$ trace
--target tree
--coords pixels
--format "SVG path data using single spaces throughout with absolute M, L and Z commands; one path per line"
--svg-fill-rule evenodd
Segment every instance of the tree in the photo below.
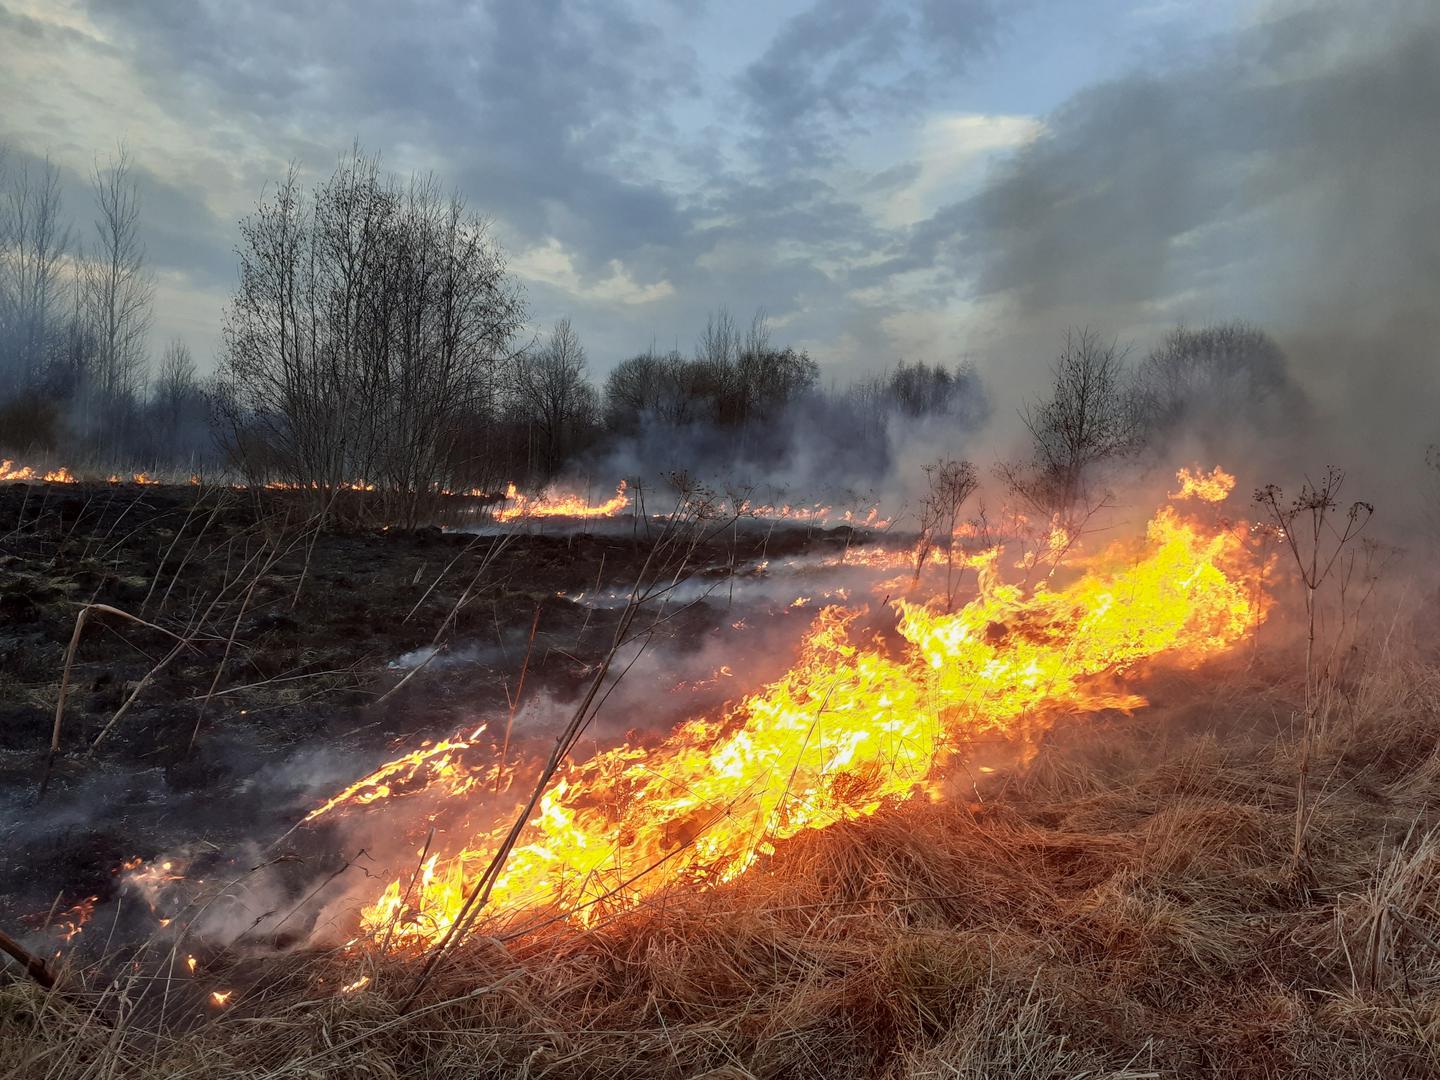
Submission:
M 88 311 L 96 342 L 93 377 L 103 408 L 108 414 L 118 402 L 135 394 L 145 368 L 145 344 L 151 320 L 154 285 L 145 262 L 146 251 L 139 235 L 140 199 L 127 150 L 121 145 L 103 170 L 97 162 L 92 173 L 92 185 L 98 211 L 95 246 L 87 263 L 86 293 Z
M 59 294 L 61 268 L 70 240 L 70 228 L 61 222 L 62 202 L 59 170 L 47 158 L 38 170 L 25 163 L 9 180 L 0 212 L 0 392 L 30 392 L 37 389 L 51 352 L 53 311 Z
M 954 538 L 961 508 L 978 486 L 978 476 L 973 463 L 941 458 L 925 468 L 928 489 L 920 507 L 914 580 L 917 584 L 926 561 L 938 539 L 942 537 L 946 564 L 946 612 L 952 609 L 958 580 L 954 556 Z
M 400 520 L 413 521 L 423 496 L 452 479 L 456 451 L 475 417 L 489 414 L 503 363 L 515 357 L 511 345 L 524 320 L 524 302 L 485 220 L 469 213 L 459 194 L 444 194 L 434 177 L 411 177 L 407 183 L 381 176 L 377 160 L 356 148 L 309 196 L 294 169 L 241 225 L 240 282 L 227 310 L 220 373 L 228 389 L 220 397 L 222 430 L 246 471 L 271 474 L 326 493 L 359 479 L 385 488 Z
M 155 424 L 154 436 L 163 454 L 170 459 L 177 457 L 181 447 L 181 437 L 188 418 L 197 413 L 203 396 L 196 377 L 196 368 L 188 346 L 178 339 L 168 345 L 162 354 L 158 373 L 152 385 L 150 402 Z
M 1029 462 L 1001 466 L 1002 477 L 1013 492 L 1034 510 L 1056 518 L 1072 532 L 1077 516 L 1090 513 L 1096 506 L 1090 486 L 1093 471 L 1104 462 L 1132 452 L 1138 445 L 1139 428 L 1134 400 L 1126 380 L 1125 353 L 1113 341 L 1106 345 L 1095 332 L 1085 329 L 1067 332 L 1065 347 L 1052 368 L 1054 385 L 1050 398 L 1025 405 L 1020 416 L 1031 436 L 1033 453 Z
M 1242 322 L 1231 322 L 1193 330 L 1179 325 L 1139 364 L 1134 379 L 1139 420 L 1149 441 L 1156 441 L 1183 427 L 1187 432 L 1226 442 L 1238 423 L 1257 429 L 1268 425 L 1278 411 L 1303 406 L 1305 396 L 1291 379 L 1283 351 L 1266 332 Z
M 545 480 L 553 478 L 576 447 L 583 432 L 593 423 L 597 409 L 595 390 L 588 382 L 585 352 L 568 318 L 555 323 L 548 341 L 540 348 L 519 357 L 516 364 L 513 392 L 526 423 L 534 430 L 538 441 L 539 470 Z

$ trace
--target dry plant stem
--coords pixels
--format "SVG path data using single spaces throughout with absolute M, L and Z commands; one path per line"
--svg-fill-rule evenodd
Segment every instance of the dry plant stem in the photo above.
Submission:
M 55 757 L 58 753 L 62 724 L 70 677 L 75 657 L 85 624 L 92 612 L 116 615 L 160 632 L 183 642 L 179 636 L 168 630 L 116 608 L 102 604 L 87 604 L 77 615 L 75 627 L 67 651 L 58 694 L 50 744 L 42 774 L 39 792 L 41 798 L 46 793 Z
M 157 565 L 148 590 L 140 605 L 141 613 L 145 611 L 158 583 L 160 575 L 179 541 L 188 528 L 193 517 L 203 502 L 203 495 L 193 501 L 180 528 L 174 535 Z
M 402 623 L 408 623 L 453 567 L 481 541 L 481 536 L 477 535 L 462 548 L 446 565 L 407 614 Z M 505 541 L 509 537 L 500 537 L 492 541 L 492 548 L 499 542 Z
M 662 540 L 649 554 L 637 578 L 637 584 L 618 625 L 610 648 L 598 667 L 585 696 L 577 707 L 568 725 L 558 737 L 549 759 L 540 774 L 525 805 L 517 815 L 510 829 L 484 872 L 466 897 L 445 935 L 428 958 L 402 1008 L 407 1009 L 433 972 L 452 947 L 461 940 L 478 914 L 487 902 L 495 881 L 545 790 L 581 735 L 591 716 L 591 708 L 617 652 L 624 642 L 642 602 L 641 585 L 657 552 L 665 541 L 662 533 Z
M 586 609 L 580 630 L 577 634 L 575 648 L 578 652 L 594 608 L 591 604 Z M 595 584 L 592 590 L 592 595 L 598 595 L 601 584 L 606 557 L 606 553 L 602 551 L 600 563 L 597 572 Z M 537 609 L 537 620 L 538 618 L 538 607 Z
M 420 1017 L 501 989 L 520 977 L 523 972 L 517 969 L 491 984 L 473 989 L 463 995 L 426 1006 L 413 1012 L 407 1012 L 389 1021 L 371 1027 L 352 1037 L 327 1048 L 322 1051 L 263 1074 L 258 1080 L 277 1080 L 281 1077 L 298 1073 L 305 1074 L 312 1066 L 330 1056 L 384 1032 L 395 1028 Z
M 434 839 L 435 827 L 431 825 L 417 862 L 416 868 L 411 877 L 401 902 L 392 915 L 381 949 L 382 954 L 388 951 L 399 916 L 408 903 L 416 882 L 419 878 L 424 868 L 425 862 Z
M 255 590 L 266 574 L 299 543 L 300 535 L 288 545 L 281 549 L 278 536 L 265 563 L 251 580 L 245 592 L 226 643 L 226 647 L 206 695 L 197 711 L 197 716 L 186 750 L 187 757 L 193 751 L 197 737 L 210 703 L 222 677 L 233 649 L 240 624 L 248 609 Z M 263 544 L 252 560 L 265 550 Z M 311 526 L 317 530 L 322 522 L 318 521 Z
M 27 975 L 44 989 L 53 989 L 57 981 L 44 960 L 32 953 L 13 938 L 0 930 L 0 951 L 9 955 L 24 968 Z
M 371 703 L 371 707 L 379 706 L 401 690 L 411 680 L 427 667 L 443 650 L 443 646 L 432 646 L 431 652 L 420 663 L 415 666 L 391 688 Z
M 315 544 L 334 504 L 335 499 L 339 496 L 339 490 L 335 489 L 330 495 L 319 514 L 319 519 L 310 535 L 302 570 L 290 603 L 290 610 L 294 610 L 298 603 L 302 592 L 303 586 L 307 578 Z
M 191 633 L 184 637 L 176 636 L 176 644 L 169 653 L 151 668 L 92 742 L 86 757 L 93 757 L 100 743 L 123 717 L 140 695 L 160 672 L 164 670 L 184 649 L 191 647 L 197 634 Z M 202 627 L 228 590 L 228 586 L 217 593 L 205 610 L 192 624 L 193 630 Z M 258 553 L 246 564 L 247 568 L 258 557 Z
M 201 529 L 192 540 L 179 564 L 172 573 L 171 579 L 159 602 L 159 610 L 163 610 L 167 603 L 170 595 L 184 570 L 188 565 L 198 545 L 218 516 L 226 501 L 223 491 Z
M 499 792 L 508 758 L 508 751 L 516 712 L 523 693 L 527 673 L 542 609 L 541 605 L 537 604 L 527 645 L 527 651 L 523 660 L 518 678 L 516 691 L 510 701 L 500 760 L 500 767 L 497 773 L 495 791 Z

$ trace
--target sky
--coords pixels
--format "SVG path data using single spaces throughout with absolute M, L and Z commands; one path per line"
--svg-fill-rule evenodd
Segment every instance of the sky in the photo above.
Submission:
M 597 374 L 650 345 L 691 349 L 711 309 L 767 313 L 775 339 L 809 349 L 831 382 L 907 360 L 974 362 L 1004 397 L 1038 385 L 1066 327 L 1086 325 L 1144 349 L 1170 326 L 1243 317 L 1274 331 L 1316 387 L 1378 407 L 1407 407 L 1414 394 L 1386 394 L 1364 370 L 1370 363 L 1432 387 L 1432 287 L 1439 281 L 1440 5 L 1420 0 L 1362 3 L 1232 0 L 695 0 L 459 2 L 455 0 L 0 0 L 0 136 L 17 160 L 47 155 L 64 170 L 68 204 L 83 234 L 92 215 L 84 176 L 122 140 L 140 171 L 148 254 L 158 279 L 152 349 L 179 337 L 208 368 L 221 344 L 222 310 L 236 278 L 237 224 L 294 161 L 313 179 L 327 174 L 356 138 L 397 172 L 432 171 L 490 219 L 527 294 L 533 327 L 569 316 Z

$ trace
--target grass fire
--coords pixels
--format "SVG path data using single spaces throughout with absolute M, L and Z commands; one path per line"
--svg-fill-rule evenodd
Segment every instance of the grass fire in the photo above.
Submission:
M 0 1076 L 24 1080 L 519 1078 L 562 1080 L 1423 1079 L 1440 1075 L 1440 365 L 1436 365 L 1440 15 L 1422 2 L 1004 6 L 883 0 L 867 5 L 360 4 L 352 13 L 257 0 L 192 10 L 20 0 L 0 14 L 0 502 Z

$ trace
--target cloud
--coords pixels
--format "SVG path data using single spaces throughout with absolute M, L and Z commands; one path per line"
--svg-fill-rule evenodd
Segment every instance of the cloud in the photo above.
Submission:
M 764 168 L 775 169 L 812 165 L 840 154 L 846 135 L 924 100 L 933 80 L 931 68 L 938 60 L 941 71 L 953 71 L 991 42 L 999 19 L 987 0 L 933 0 L 917 5 L 869 0 L 824 0 L 788 19 L 763 54 L 747 67 L 739 85 L 757 132 L 749 144 Z
M 1215 41 L 1210 49 L 1158 68 L 1132 71 L 1078 92 L 1046 118 L 1044 132 L 1017 151 L 979 192 L 949 203 L 915 225 L 895 256 L 865 272 L 872 281 L 929 270 L 982 302 L 998 330 L 1002 352 L 1041 359 L 1065 324 L 1085 324 L 1146 344 L 1172 323 L 1247 317 L 1281 335 L 1303 382 L 1328 405 L 1325 435 L 1333 449 L 1369 461 L 1411 461 L 1436 424 L 1422 405 L 1437 388 L 1432 349 L 1440 324 L 1432 299 L 1440 279 L 1440 132 L 1433 123 L 1440 92 L 1440 10 L 1430 4 L 1395 0 L 1362 8 L 1335 3 L 1287 4 Z
M 664 280 L 646 284 L 637 283 L 619 259 L 611 260 L 609 277 L 587 280 L 576 273 L 573 259 L 557 240 L 552 239 L 545 244 L 521 252 L 511 260 L 511 268 L 528 279 L 554 286 L 582 301 L 628 305 L 649 304 L 673 295 L 675 289 Z

